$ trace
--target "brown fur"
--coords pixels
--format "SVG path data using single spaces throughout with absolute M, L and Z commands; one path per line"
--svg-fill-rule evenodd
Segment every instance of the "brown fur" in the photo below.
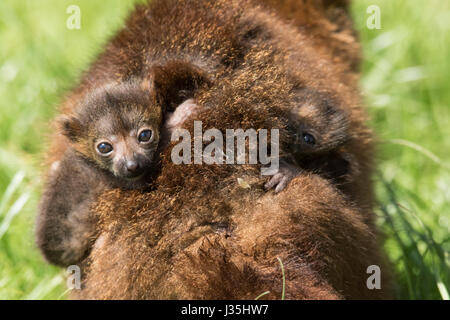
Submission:
M 36 231 L 37 244 L 46 260 L 56 265 L 65 266 L 75 263 L 88 254 L 95 236 L 97 221 L 96 217 L 90 213 L 90 208 L 101 194 L 114 187 L 129 189 L 149 189 L 149 183 L 158 171 L 159 153 L 168 143 L 172 131 L 179 127 L 185 118 L 194 113 L 198 107 L 189 100 L 176 110 L 171 110 L 170 105 L 185 97 L 190 97 L 195 90 L 205 82 L 199 73 L 184 63 L 173 62 L 165 65 L 155 67 L 150 79 L 129 81 L 97 88 L 88 94 L 71 114 L 60 117 L 61 132 L 70 142 L 61 160 L 54 163 L 47 178 L 39 208 Z M 111 145 L 111 151 L 102 154 L 98 149 L 99 145 L 105 143 Z M 141 141 L 139 136 L 141 132 L 150 130 L 151 134 L 147 141 Z M 163 120 L 162 105 L 166 111 Z M 164 88 L 170 88 L 172 92 L 166 92 Z M 165 85 L 160 84 L 169 80 Z M 172 78 L 167 77 L 168 72 Z
M 142 88 L 140 81 L 99 88 L 88 95 L 80 104 L 72 115 L 60 117 L 61 132 L 70 142 L 61 160 L 53 164 L 45 186 L 40 204 L 36 230 L 37 244 L 46 260 L 54 264 L 66 266 L 77 262 L 89 252 L 95 232 L 96 217 L 90 213 L 90 207 L 102 193 L 113 187 L 132 188 L 145 188 L 148 182 L 157 169 L 159 137 L 162 121 L 161 107 L 152 105 L 149 88 Z M 103 156 L 96 151 L 98 144 L 107 140 L 115 146 L 109 156 Z M 137 140 L 140 128 L 153 128 L 152 139 L 142 144 Z M 130 160 L 137 164 L 133 171 L 125 168 Z
M 389 296 L 386 279 L 382 281 L 383 290 L 368 290 L 366 268 L 373 263 L 382 266 L 383 275 L 387 274 L 378 250 L 376 233 L 373 222 L 371 174 L 372 144 L 371 133 L 366 127 L 357 87 L 358 44 L 350 28 L 344 1 L 338 1 L 336 6 L 327 1 L 318 6 L 316 1 L 264 1 L 264 5 L 256 1 L 156 0 L 149 5 L 138 7 L 128 20 L 127 25 L 109 44 L 62 107 L 62 113 L 71 113 L 77 100 L 96 87 L 112 81 L 122 81 L 135 76 L 153 76 L 155 66 L 174 60 L 183 61 L 208 77 L 210 85 L 196 91 L 194 98 L 203 109 L 196 115 L 205 128 L 217 128 L 224 132 L 229 128 L 280 128 L 281 154 L 290 155 L 292 109 L 296 107 L 296 92 L 305 88 L 324 95 L 344 111 L 348 119 L 349 138 L 310 168 L 305 163 L 305 170 L 280 194 L 263 192 L 265 178 L 260 176 L 259 166 L 227 165 L 174 165 L 170 159 L 171 146 L 162 153 L 162 169 L 151 192 L 113 190 L 102 196 L 92 212 L 98 218 L 96 243 L 88 258 L 82 261 L 84 275 L 83 290 L 73 293 L 73 298 L 128 299 L 231 299 L 254 298 L 266 290 L 272 292 L 264 298 L 279 299 L 282 281 L 277 256 L 286 268 L 286 294 L 289 299 L 385 298 Z M 332 178 L 319 174 L 321 169 L 344 172 L 348 177 L 338 183 Z M 52 161 L 64 151 L 60 138 L 55 137 Z M 252 187 L 243 189 L 236 178 L 244 179 Z M 345 160 L 346 164 L 338 163 L 324 168 L 336 158 Z M 192 133 L 192 120 L 184 124 Z M 171 81 L 165 81 L 165 86 L 177 86 Z

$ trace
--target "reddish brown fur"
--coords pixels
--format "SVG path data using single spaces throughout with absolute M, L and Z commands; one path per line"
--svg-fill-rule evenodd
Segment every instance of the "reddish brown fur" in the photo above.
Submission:
M 84 289 L 73 293 L 73 298 L 194 299 L 251 299 L 268 290 L 272 293 L 264 298 L 279 299 L 282 281 L 277 256 L 282 260 L 286 271 L 286 294 L 289 299 L 385 298 L 389 296 L 386 281 L 382 282 L 383 290 L 368 290 L 366 286 L 366 268 L 373 264 L 382 265 L 373 223 L 371 174 L 372 144 L 371 134 L 365 125 L 366 119 L 360 105 L 356 70 L 359 48 L 345 10 L 345 1 L 338 1 L 338 6 L 318 1 L 267 1 L 261 6 L 254 1 L 206 0 L 155 1 L 149 6 L 139 7 L 128 20 L 127 27 L 116 36 L 84 77 L 80 85 L 67 99 L 62 108 L 62 113 L 70 113 L 78 100 L 91 90 L 108 82 L 127 79 L 133 76 L 152 75 L 154 67 L 175 59 L 184 61 L 205 73 L 210 80 L 210 86 L 198 89 L 194 98 L 204 108 L 197 116 L 203 123 L 203 128 L 217 128 L 223 131 L 228 128 L 280 128 L 281 152 L 288 152 L 289 134 L 286 129 L 296 89 L 307 87 L 328 96 L 349 115 L 350 140 L 334 152 L 350 155 L 351 176 L 346 183 L 338 186 L 326 178 L 306 169 L 281 194 L 265 193 L 258 166 L 226 165 L 175 165 L 170 161 L 170 147 L 162 154 L 162 169 L 152 192 L 112 190 L 102 197 L 92 213 L 99 217 L 97 242 L 88 259 L 82 262 L 85 274 Z M 65 147 L 60 137 L 55 137 L 52 161 L 59 158 Z M 251 184 L 251 189 L 243 189 L 237 182 L 238 177 Z M 186 127 L 192 130 L 192 122 L 187 122 Z

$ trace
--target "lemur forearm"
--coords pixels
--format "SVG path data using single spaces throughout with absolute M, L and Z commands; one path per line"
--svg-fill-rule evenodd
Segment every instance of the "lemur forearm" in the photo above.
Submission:
M 63 159 L 54 165 L 49 175 L 40 204 L 37 222 L 37 244 L 45 257 L 50 263 L 62 266 L 67 266 L 80 261 L 89 250 L 95 235 L 96 220 L 94 216 L 89 213 L 91 204 L 105 187 L 102 182 L 92 169 L 80 160 L 70 148 L 64 155 Z

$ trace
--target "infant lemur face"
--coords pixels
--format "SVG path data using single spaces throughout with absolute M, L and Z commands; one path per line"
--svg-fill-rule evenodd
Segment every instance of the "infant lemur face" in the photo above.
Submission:
M 116 177 L 133 183 L 137 183 L 145 178 L 146 174 L 153 169 L 160 137 L 160 130 L 162 119 L 162 112 L 160 107 L 154 105 L 149 91 L 141 87 L 139 83 L 128 83 L 126 84 L 114 85 L 99 89 L 90 95 L 78 109 L 75 115 L 62 121 L 63 132 L 72 142 L 74 148 L 86 158 L 96 164 L 101 168 L 110 172 Z
M 117 177 L 131 180 L 138 179 L 144 175 L 152 165 L 158 145 L 159 139 L 159 131 L 158 124 L 150 119 L 142 121 L 139 120 L 131 121 L 122 117 L 118 119 L 111 119 L 109 115 L 99 120 L 100 127 L 91 128 L 92 135 L 91 146 L 95 149 L 96 155 L 95 159 L 99 166 L 109 170 Z M 121 110 L 127 110 L 129 106 L 122 106 Z
M 323 93 L 306 88 L 296 89 L 294 93 L 293 105 L 290 110 L 291 114 L 289 118 L 288 130 L 290 134 L 290 141 L 289 148 L 297 165 L 293 165 L 287 162 L 280 162 L 280 167 L 277 173 L 264 185 L 267 190 L 275 187 L 275 192 L 279 192 L 284 189 L 293 178 L 297 175 L 299 171 L 297 166 L 300 165 L 302 169 L 311 169 L 315 172 L 321 172 L 327 175 L 328 171 L 339 174 L 330 178 L 340 178 L 348 173 L 348 162 L 335 154 L 339 147 L 347 142 L 350 136 L 348 131 L 349 123 L 348 117 L 344 111 L 336 105 L 332 98 Z
M 304 88 L 299 90 L 295 94 L 295 106 L 292 110 L 294 120 L 292 121 L 290 130 L 294 136 L 294 152 L 300 157 L 310 155 L 322 154 L 332 150 L 345 143 L 349 138 L 348 128 L 349 126 L 349 121 L 347 116 L 343 110 L 336 106 L 333 100 L 329 98 L 324 94 L 313 90 Z

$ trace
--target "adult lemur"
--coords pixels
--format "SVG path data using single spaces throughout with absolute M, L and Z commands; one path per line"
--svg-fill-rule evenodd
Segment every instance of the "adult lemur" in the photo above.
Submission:
M 195 116 L 207 128 L 215 128 L 225 133 L 227 129 L 280 129 L 280 158 L 296 168 L 295 176 L 288 185 L 280 176 L 273 183 L 286 186 L 280 193 L 267 192 L 264 187 L 268 179 L 260 176 L 260 165 L 175 165 L 170 158 L 173 142 L 158 152 L 160 170 L 149 190 L 114 188 L 100 195 L 89 213 L 95 227 L 87 235 L 90 249 L 76 261 L 83 271 L 83 289 L 72 291 L 72 297 L 87 299 L 252 299 L 269 290 L 263 298 L 280 299 L 283 285 L 278 259 L 282 260 L 285 271 L 285 290 L 287 299 L 387 298 L 386 268 L 382 267 L 382 290 L 369 290 L 366 285 L 368 265 L 382 265 L 373 219 L 371 174 L 372 162 L 372 135 L 366 124 L 357 88 L 359 48 L 348 14 L 347 1 L 334 0 L 178 0 L 152 0 L 149 5 L 138 6 L 128 19 L 125 27 L 110 41 L 76 88 L 63 103 L 61 113 L 67 117 L 75 113 L 78 105 L 96 88 L 137 79 L 149 79 L 166 112 L 172 112 L 188 98 L 200 107 Z M 48 162 L 61 161 L 70 144 L 68 138 L 55 135 Z M 193 135 L 193 124 L 191 116 L 180 125 Z M 38 238 L 53 226 L 50 220 L 44 227 L 38 227 Z M 246 181 L 244 188 L 237 178 Z

